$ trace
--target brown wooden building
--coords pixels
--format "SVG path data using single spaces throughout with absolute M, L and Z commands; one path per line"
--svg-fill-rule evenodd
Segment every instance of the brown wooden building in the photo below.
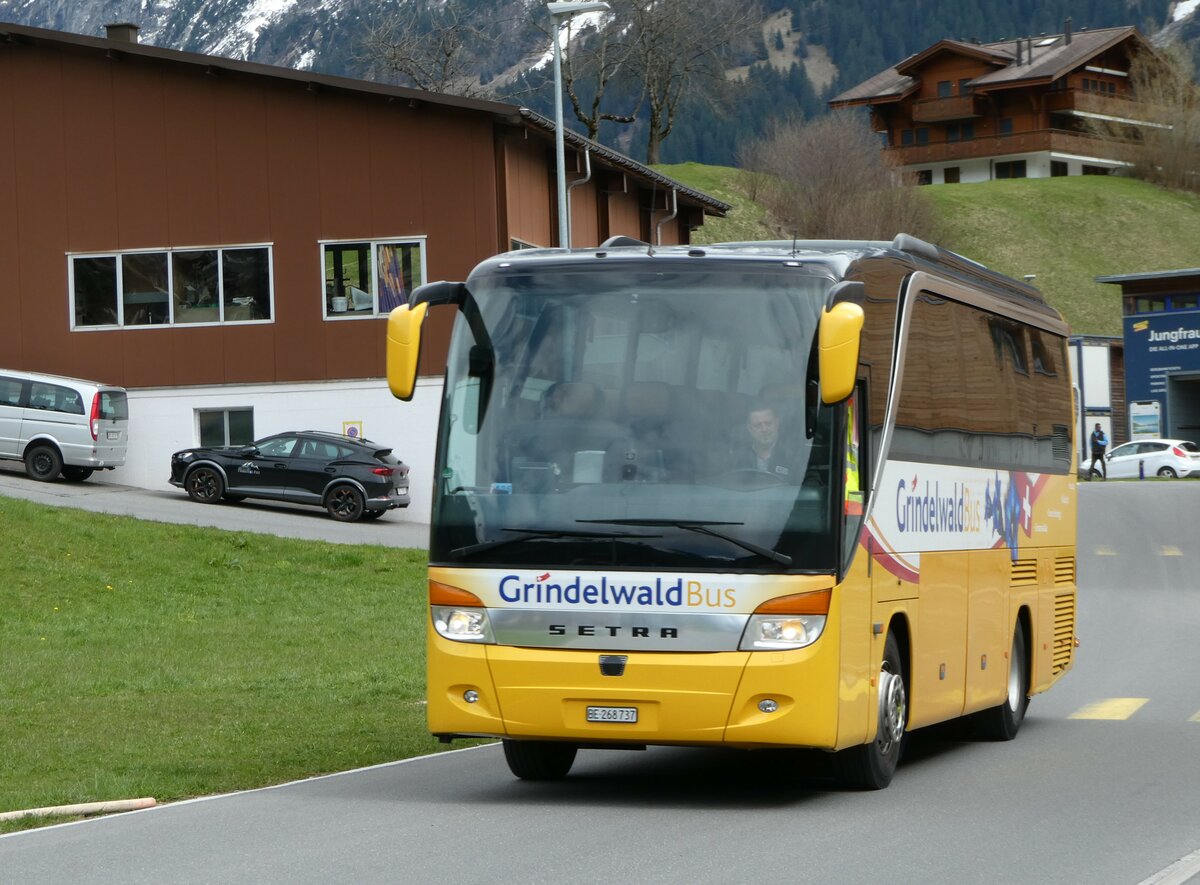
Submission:
M 942 40 L 830 100 L 831 108 L 867 107 L 885 150 L 903 171 L 914 173 L 921 183 L 976 182 L 990 179 L 1105 174 L 1124 167 L 1111 144 L 1093 135 L 1088 123 L 1100 121 L 1138 126 L 1145 125 L 1132 98 L 1129 73 L 1132 57 L 1150 47 L 1134 27 L 1073 31 L 1068 18 L 1063 33 L 983 44 L 975 41 Z
M 397 437 L 420 433 L 414 448 L 429 450 L 451 315 L 431 316 L 430 345 L 422 357 L 430 401 L 407 409 L 406 420 L 379 417 L 400 407 L 384 398 L 384 316 L 417 285 L 433 279 L 462 279 L 479 260 L 510 248 L 557 245 L 554 125 L 533 112 L 505 103 L 474 100 L 139 45 L 136 26 L 113 26 L 103 39 L 0 23 L 0 305 L 0 366 L 99 379 L 131 388 L 133 440 L 123 482 L 162 486 L 171 449 L 211 440 L 222 420 L 227 440 L 306 426 L 338 430 L 356 421 L 364 432 L 392 442 L 408 463 L 418 461 Z M 723 215 L 729 206 L 572 133 L 566 133 L 568 178 L 581 183 L 571 191 L 573 246 L 596 245 L 613 235 L 684 244 L 708 214 Z

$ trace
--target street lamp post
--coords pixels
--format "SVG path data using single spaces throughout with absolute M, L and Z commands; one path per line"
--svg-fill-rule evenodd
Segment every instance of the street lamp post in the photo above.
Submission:
M 563 21 L 581 13 L 609 11 L 610 5 L 602 0 L 560 0 L 547 3 L 547 8 L 554 21 L 553 57 L 555 94 L 555 122 L 556 168 L 559 238 L 559 247 L 570 248 L 570 232 L 565 171 L 565 156 L 561 56 L 561 28 Z

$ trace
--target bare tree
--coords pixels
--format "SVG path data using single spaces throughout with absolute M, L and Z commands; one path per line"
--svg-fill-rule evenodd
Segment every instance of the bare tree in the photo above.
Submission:
M 569 18 L 563 25 L 557 36 L 564 48 L 561 58 L 561 67 L 563 90 L 571 104 L 576 119 L 586 127 L 588 139 L 597 140 L 601 122 L 606 121 L 627 124 L 636 121 L 636 103 L 625 113 L 602 108 L 609 85 L 626 68 L 630 55 L 630 46 L 614 28 L 599 26 L 576 28 Z M 590 99 L 581 98 L 580 84 L 586 85 Z
M 724 83 L 724 73 L 729 50 L 741 39 L 760 27 L 763 17 L 758 4 L 742 0 L 618 0 L 614 5 L 613 27 L 622 29 L 622 42 L 630 75 L 639 84 L 647 114 L 648 135 L 646 161 L 650 165 L 659 162 L 660 146 L 673 129 L 681 100 L 691 92 L 710 90 Z
M 1185 45 L 1176 43 L 1152 52 L 1147 51 L 1135 56 L 1130 69 L 1130 85 L 1134 100 L 1127 109 L 1113 114 L 1118 119 L 1094 123 L 1092 131 L 1109 141 L 1114 146 L 1119 157 L 1129 163 L 1131 175 L 1165 187 L 1200 191 L 1200 92 L 1194 80 L 1194 66 Z
M 782 236 L 825 239 L 891 239 L 901 231 L 932 240 L 940 239 L 935 211 L 930 200 L 886 162 L 878 139 L 863 116 L 852 112 L 836 112 L 809 122 L 781 124 L 770 134 L 742 149 L 741 165 L 750 179 L 746 187 L 776 219 Z
M 388 14 L 369 28 L 360 55 L 370 74 L 378 78 L 427 91 L 480 98 L 491 97 L 491 91 L 480 82 L 477 57 L 486 54 L 495 42 L 494 22 L 481 20 L 478 14 L 461 0 L 413 0 L 393 13 Z

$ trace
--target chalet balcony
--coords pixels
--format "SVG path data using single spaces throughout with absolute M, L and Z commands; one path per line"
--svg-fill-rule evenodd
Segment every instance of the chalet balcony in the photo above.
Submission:
M 963 119 L 969 119 L 983 116 L 985 111 L 985 99 L 974 94 L 963 95 L 932 99 L 918 100 L 912 105 L 912 118 L 915 123 L 933 123 Z
M 1079 111 L 1123 118 L 1128 118 L 1140 116 L 1136 111 L 1137 103 L 1128 98 L 1075 89 L 1071 89 L 1045 93 L 1046 110 L 1051 113 L 1059 113 Z
M 1059 129 L 1045 129 L 1002 136 L 976 138 L 964 141 L 935 143 L 925 145 L 888 148 L 885 153 L 888 158 L 904 166 L 962 160 L 978 159 L 1051 150 L 1100 157 L 1113 157 L 1116 152 L 1115 146 L 1104 139 Z

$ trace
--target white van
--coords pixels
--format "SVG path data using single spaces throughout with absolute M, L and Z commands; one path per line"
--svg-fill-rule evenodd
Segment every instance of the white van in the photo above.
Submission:
M 128 438 L 128 412 L 126 391 L 122 388 L 85 380 L 0 369 L 0 459 L 23 460 L 27 474 L 35 480 L 52 481 L 61 474 L 65 479 L 78 482 L 87 479 L 96 469 L 111 469 L 124 465 Z

